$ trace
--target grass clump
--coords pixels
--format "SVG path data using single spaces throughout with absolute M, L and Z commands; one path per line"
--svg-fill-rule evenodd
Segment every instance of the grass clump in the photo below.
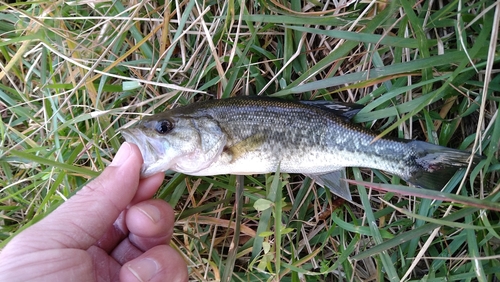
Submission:
M 116 1 L 44 1 L 12 3 L 0 2 L 0 80 L 0 167 L 1 247 L 13 236 L 49 213 L 107 165 L 122 141 L 117 129 L 134 123 L 140 116 L 201 100 L 239 95 L 269 95 L 287 98 L 339 100 L 367 105 L 353 120 L 381 133 L 406 138 L 416 138 L 449 147 L 474 150 L 487 158 L 465 178 L 457 175 L 442 193 L 424 190 L 417 192 L 401 184 L 398 179 L 377 171 L 355 168 L 348 170 L 349 178 L 355 180 L 354 203 L 343 203 L 301 175 L 279 175 L 193 177 L 177 174 L 168 175 L 157 196 L 169 202 L 178 214 L 173 244 L 185 257 L 193 280 L 256 281 L 408 280 L 449 281 L 467 280 L 490 281 L 498 279 L 498 187 L 498 143 L 500 139 L 498 55 L 498 28 L 500 24 L 500 5 L 494 1 L 423 1 L 416 3 L 409 1 L 228 1 L 213 2 L 193 1 L 124 2 Z M 396 189 L 386 194 L 371 190 L 370 185 Z M 463 202 L 459 196 L 478 199 Z

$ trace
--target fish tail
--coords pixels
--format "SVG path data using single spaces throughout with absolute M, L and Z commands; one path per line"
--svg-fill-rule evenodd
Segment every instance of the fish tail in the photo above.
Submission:
M 459 169 L 467 167 L 471 158 L 473 158 L 473 164 L 475 165 L 479 163 L 483 157 L 474 154 L 470 152 L 448 148 L 421 141 L 414 140 L 409 142 L 408 144 L 412 149 L 415 154 L 412 161 L 412 169 L 409 177 L 407 177 L 406 181 L 416 186 L 423 188 L 435 190 L 441 190 Z

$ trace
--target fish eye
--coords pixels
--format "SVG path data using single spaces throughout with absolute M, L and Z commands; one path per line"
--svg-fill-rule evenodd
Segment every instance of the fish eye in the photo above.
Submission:
M 173 129 L 173 123 L 168 120 L 161 120 L 157 122 L 155 128 L 156 131 L 161 134 L 165 134 L 169 132 Z

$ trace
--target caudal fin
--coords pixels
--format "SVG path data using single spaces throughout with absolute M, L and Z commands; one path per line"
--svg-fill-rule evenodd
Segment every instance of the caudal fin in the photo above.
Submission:
M 441 190 L 459 169 L 467 167 L 471 156 L 473 159 L 473 164 L 475 165 L 481 161 L 482 157 L 468 152 L 444 147 L 421 141 L 412 141 L 407 144 L 412 147 L 414 152 L 416 152 L 416 157 L 412 166 L 414 168 L 410 176 L 406 181 L 416 186 L 423 188 L 435 190 Z

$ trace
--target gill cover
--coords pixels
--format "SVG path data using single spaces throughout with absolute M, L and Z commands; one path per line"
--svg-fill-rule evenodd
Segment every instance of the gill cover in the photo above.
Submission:
M 186 120 L 181 128 L 176 127 L 180 133 L 179 135 L 187 135 L 187 137 L 191 139 L 188 143 L 192 144 L 188 146 L 185 145 L 187 140 L 184 138 L 171 137 L 172 150 L 177 150 L 174 148 L 183 148 L 182 154 L 178 154 L 178 156 L 170 169 L 189 174 L 197 172 L 210 166 L 221 154 L 226 143 L 227 143 L 226 136 L 222 131 L 217 122 L 210 118 L 206 117 Z

